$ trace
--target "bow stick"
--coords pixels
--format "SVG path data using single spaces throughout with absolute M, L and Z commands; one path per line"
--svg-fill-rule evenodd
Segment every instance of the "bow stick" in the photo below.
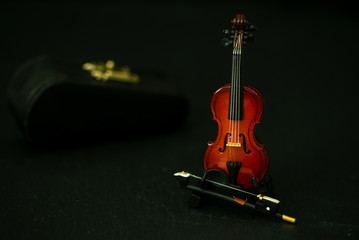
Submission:
M 191 190 L 194 192 L 206 195 L 235 203 L 254 210 L 270 215 L 278 217 L 285 221 L 293 223 L 297 222 L 295 218 L 282 214 L 277 212 L 279 205 L 280 201 L 276 199 L 266 196 L 262 194 L 256 194 L 242 190 L 235 186 L 231 185 L 223 184 L 219 182 L 207 179 L 203 179 L 200 177 L 183 171 L 173 174 L 178 180 L 181 186 Z

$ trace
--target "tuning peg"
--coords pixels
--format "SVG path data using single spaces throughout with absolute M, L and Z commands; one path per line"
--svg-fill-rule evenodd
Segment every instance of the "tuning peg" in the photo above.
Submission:
M 223 33 L 226 34 L 233 34 L 234 32 L 234 30 L 224 29 L 223 28 Z
M 225 47 L 226 47 L 232 44 L 233 42 L 233 41 L 226 38 L 224 38 L 221 40 L 221 44 Z
M 253 32 L 257 30 L 257 27 L 253 25 L 248 25 L 247 27 L 247 31 L 249 31 Z
M 248 34 L 244 35 L 243 39 L 244 37 L 244 41 L 245 40 L 248 42 L 254 42 L 255 38 L 253 34 Z

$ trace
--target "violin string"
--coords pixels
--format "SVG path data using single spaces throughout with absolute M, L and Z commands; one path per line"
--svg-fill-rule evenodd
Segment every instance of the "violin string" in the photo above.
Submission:
M 232 107 L 232 115 L 231 120 L 232 124 L 231 133 L 231 142 L 233 143 L 236 141 L 234 140 L 235 136 L 234 130 L 235 128 L 235 122 L 236 114 L 235 109 L 236 91 L 236 78 L 237 74 L 236 63 L 237 62 L 236 55 L 236 51 L 237 41 L 235 44 L 234 51 L 234 55 L 233 53 L 234 58 L 233 77 L 233 84 L 232 88 L 233 88 L 232 94 L 233 92 Z M 235 161 L 235 151 L 233 151 L 233 147 L 229 147 L 231 148 L 231 161 Z
M 237 97 L 238 81 L 237 83 L 238 75 L 238 42 L 239 44 L 238 38 L 238 34 L 237 36 L 235 48 L 235 60 L 234 85 L 234 94 L 233 113 L 234 113 L 233 120 L 233 127 L 232 132 L 233 136 L 232 141 L 234 143 L 236 143 L 237 132 L 236 125 L 238 112 L 237 114 Z M 232 148 L 232 161 L 235 162 L 236 162 L 237 156 L 237 148 L 238 147 L 234 146 Z
M 237 62 L 236 60 L 237 66 L 236 65 L 237 71 L 237 85 L 238 85 L 236 89 L 237 92 L 236 97 L 236 113 L 237 111 L 236 118 L 236 127 L 235 125 L 236 131 L 235 129 L 236 144 L 239 144 L 240 127 L 241 113 L 241 105 L 243 108 L 243 99 L 242 94 L 244 94 L 244 91 L 242 91 L 241 80 L 241 58 L 243 39 L 243 30 L 241 30 L 240 29 L 238 39 L 239 37 L 239 44 L 237 44 Z M 236 157 L 235 161 L 240 163 L 240 152 L 242 147 L 236 146 Z M 238 172 L 237 175 L 238 177 Z
M 237 131 L 238 113 L 238 76 L 239 72 L 238 65 L 238 49 L 240 42 L 240 35 L 237 39 L 236 52 L 236 67 L 235 65 L 236 71 L 236 75 L 235 80 L 236 84 L 235 93 L 235 118 L 234 135 L 234 141 L 236 144 L 238 140 L 237 137 L 238 132 Z M 235 152 L 234 157 L 234 161 L 237 162 L 238 156 L 238 150 L 237 152 L 238 147 L 236 146 L 235 145 L 234 152 Z
M 243 39 L 243 33 L 241 30 L 240 35 L 240 42 L 238 52 L 238 73 L 238 101 L 237 99 L 238 104 L 239 104 L 237 108 L 238 114 L 238 119 L 237 126 L 238 130 L 237 135 L 237 142 L 239 142 L 239 136 L 240 126 L 239 126 L 241 118 L 240 120 L 240 118 L 242 102 L 241 93 L 242 95 L 241 88 L 241 74 L 240 70 L 241 60 L 241 51 Z M 238 161 L 240 161 L 239 156 L 239 152 L 241 148 L 239 146 L 238 149 Z
M 236 71 L 236 86 L 235 93 L 236 91 L 235 98 L 235 113 L 236 118 L 235 123 L 235 131 L 234 129 L 235 143 L 238 144 L 239 142 L 239 135 L 240 127 L 239 129 L 240 117 L 240 103 L 241 105 L 240 98 L 240 93 L 241 95 L 240 89 L 241 85 L 240 84 L 240 56 L 241 50 L 242 36 L 241 32 L 239 32 L 236 49 L 236 67 L 235 65 Z M 237 144 L 234 150 L 235 154 L 234 159 L 235 163 L 240 161 L 240 148 Z
M 239 88 L 239 108 L 238 110 L 239 114 L 239 118 L 237 119 L 241 120 L 241 108 L 243 108 L 243 98 L 242 94 L 244 94 L 242 90 L 241 75 L 241 64 L 243 40 L 243 31 L 241 31 L 241 43 L 239 47 L 238 62 L 238 66 L 239 72 L 238 76 Z M 240 129 L 240 121 L 238 121 L 238 129 Z M 239 148 L 238 150 L 239 152 L 241 148 Z M 238 133 L 238 137 L 239 139 L 239 135 Z
M 236 129 L 236 123 L 238 119 L 237 114 L 237 86 L 238 70 L 237 65 L 238 57 L 237 59 L 238 53 L 238 44 L 240 39 L 239 38 L 238 31 L 237 34 L 236 43 L 235 56 L 236 60 L 235 71 L 235 80 L 236 84 L 235 93 L 235 108 L 234 113 L 235 111 L 234 130 L 234 134 L 233 132 L 234 138 L 234 143 L 236 143 L 236 134 L 237 136 Z M 238 146 L 234 145 L 234 154 L 233 161 L 236 162 L 237 160 L 237 147 Z
M 229 135 L 227 141 L 228 143 L 232 142 L 232 136 L 233 136 L 232 132 L 232 128 L 233 110 L 233 100 L 234 96 L 233 95 L 234 79 L 235 75 L 234 71 L 235 65 L 235 56 L 234 52 L 235 50 L 233 48 L 232 59 L 232 74 L 231 78 L 230 95 L 230 105 L 229 112 L 230 110 L 229 117 Z M 228 146 L 228 161 L 231 161 L 231 148 L 232 147 Z

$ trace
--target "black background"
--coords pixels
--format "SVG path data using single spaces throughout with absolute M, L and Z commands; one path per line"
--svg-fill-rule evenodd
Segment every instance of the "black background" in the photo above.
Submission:
M 146 3 L 92 2 L 61 3 L 35 2 L 9 2 L 0 4 L 1 47 L 0 86 L 0 194 L 0 235 L 2 239 L 152 239 L 319 239 L 358 239 L 358 159 L 357 155 L 358 115 L 357 72 L 358 40 L 358 19 L 353 6 L 346 3 L 320 2 L 224 2 L 203 2 Z M 127 141 L 119 136 L 117 141 L 89 144 L 81 147 L 50 149 L 34 148 L 26 143 L 7 109 L 5 98 L 7 84 L 12 74 L 19 65 L 28 59 L 42 54 L 73 59 L 115 60 L 133 66 L 139 66 L 161 71 L 187 95 L 191 105 L 191 111 L 185 125 L 180 131 L 135 138 Z M 231 67 L 231 49 L 221 47 L 222 29 L 229 26 L 228 22 L 238 12 L 244 13 L 249 21 L 258 26 L 256 42 L 245 48 L 243 79 L 261 90 L 265 100 L 265 108 L 258 135 L 267 145 L 276 198 L 280 199 L 282 212 L 298 219 L 298 223 L 294 225 L 218 201 L 209 202 L 199 209 L 187 208 L 187 193 L 179 188 L 172 176 L 174 172 L 185 170 L 200 175 L 203 171 L 203 159 L 207 140 L 215 140 L 217 128 L 209 109 L 211 96 L 216 89 L 229 82 Z

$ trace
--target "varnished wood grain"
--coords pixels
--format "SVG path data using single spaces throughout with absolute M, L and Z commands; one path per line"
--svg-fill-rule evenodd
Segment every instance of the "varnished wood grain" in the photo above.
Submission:
M 254 126 L 260 122 L 261 116 L 263 109 L 263 99 L 259 91 L 251 85 L 244 85 L 243 92 L 243 116 L 242 120 L 232 120 L 232 124 L 236 124 L 236 130 L 230 127 L 228 116 L 230 93 L 230 85 L 228 84 L 219 89 L 214 95 L 211 102 L 211 108 L 213 116 L 213 120 L 218 123 L 218 134 L 215 141 L 208 143 L 208 147 L 204 159 L 204 170 L 214 169 L 218 169 L 223 171 L 229 175 L 226 163 L 228 161 L 241 161 L 241 166 L 237 178 L 237 184 L 246 189 L 253 187 L 252 176 L 256 177 L 258 182 L 261 182 L 268 168 L 268 159 L 264 144 L 258 141 L 254 133 Z M 242 147 L 230 147 L 228 145 L 222 153 L 219 149 L 223 150 L 225 143 L 225 137 L 227 133 L 231 133 L 233 137 L 237 136 L 236 140 L 241 142 Z M 248 153 L 244 152 L 243 139 L 246 141 L 246 148 Z M 237 137 L 239 134 L 243 134 L 244 138 Z

